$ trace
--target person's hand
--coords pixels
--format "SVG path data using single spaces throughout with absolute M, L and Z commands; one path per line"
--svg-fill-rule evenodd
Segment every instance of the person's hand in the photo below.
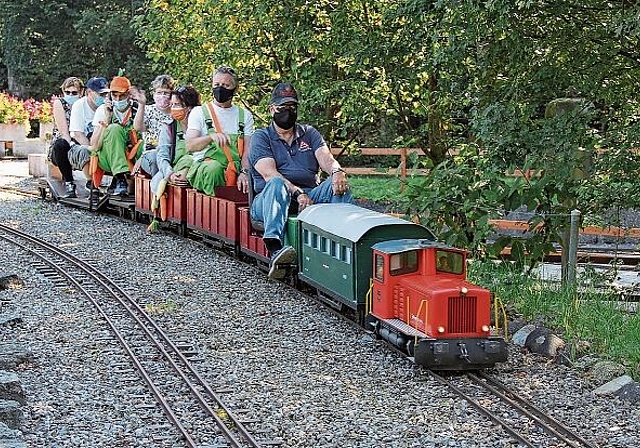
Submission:
M 105 109 L 107 113 L 111 113 L 113 110 L 113 104 L 112 100 L 110 96 L 109 96 L 105 98 L 104 106 L 105 104 Z
M 237 180 L 237 186 L 238 190 L 246 194 L 248 194 L 249 190 L 249 183 L 248 174 L 243 172 L 242 172 L 238 175 Z
M 145 105 L 146 103 L 146 95 L 145 91 L 135 86 L 131 86 L 129 90 L 129 97 L 137 102 L 137 103 L 141 105 Z
M 173 182 L 182 182 L 186 181 L 186 177 L 181 173 L 172 173 L 170 176 L 170 180 Z
M 342 171 L 336 171 L 332 176 L 332 185 L 333 191 L 335 195 L 343 195 L 349 188 L 348 181 L 346 177 L 346 173 Z
M 230 139 L 229 138 L 226 134 L 222 133 L 215 133 L 210 135 L 210 137 L 211 141 L 219 145 L 219 146 L 223 146 L 230 143 Z
M 298 211 L 300 212 L 306 208 L 307 207 L 313 204 L 313 202 L 311 198 L 305 193 L 301 193 L 298 197 L 297 199 L 298 205 Z

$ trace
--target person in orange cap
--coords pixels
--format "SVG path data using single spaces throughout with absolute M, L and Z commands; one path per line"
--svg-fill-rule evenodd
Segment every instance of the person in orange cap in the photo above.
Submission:
M 91 140 L 94 156 L 97 152 L 98 162 L 98 175 L 94 174 L 94 185 L 98 187 L 102 172 L 110 172 L 114 178 L 112 195 L 127 196 L 129 191 L 126 175 L 129 173 L 138 154 L 139 143 L 141 142 L 142 119 L 144 115 L 145 93 L 132 85 L 128 78 L 121 76 L 115 76 L 109 86 L 111 93 L 110 97 L 96 111 L 93 122 L 94 130 Z

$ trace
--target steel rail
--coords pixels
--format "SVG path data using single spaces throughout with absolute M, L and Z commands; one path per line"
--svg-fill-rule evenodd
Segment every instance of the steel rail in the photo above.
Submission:
M 589 442 L 559 421 L 552 417 L 529 401 L 523 398 L 505 384 L 483 372 L 478 372 L 478 375 L 470 373 L 466 375 L 475 382 L 519 410 L 525 415 L 533 420 L 542 428 L 562 441 L 572 446 L 576 446 L 576 441 L 588 448 L 598 448 L 597 446 Z
M 153 335 L 137 315 L 131 311 L 130 306 L 143 316 L 149 325 L 153 327 L 162 340 L 167 344 L 182 363 L 197 380 L 207 393 L 226 414 L 233 423 L 238 431 L 249 445 L 256 448 L 261 446 L 248 431 L 234 412 L 229 409 L 215 393 L 207 382 L 202 378 L 176 346 L 159 327 L 130 296 L 98 270 L 87 268 L 82 260 L 39 239 L 10 227 L 0 224 L 0 229 L 29 241 L 57 255 L 82 270 L 86 274 L 91 277 L 114 297 L 129 313 L 156 346 L 160 350 L 176 372 L 183 380 L 193 395 L 210 417 L 214 419 L 225 439 L 235 448 L 244 446 L 229 429 L 227 425 L 209 405 L 204 398 L 169 354 Z M 0 235 L 4 239 L 32 253 L 55 269 L 60 275 L 67 279 L 88 297 L 104 318 L 134 363 L 137 369 L 154 394 L 167 415 L 184 437 L 190 447 L 198 447 L 191 436 L 180 423 L 177 417 L 159 391 L 112 321 L 93 297 L 78 281 L 65 271 L 39 253 L 15 241 Z M 129 303 L 124 303 L 121 296 L 125 297 Z
M 450 381 L 431 370 L 425 370 L 428 374 L 442 384 L 449 388 L 473 406 L 474 408 L 494 422 L 503 427 L 505 431 L 519 442 L 530 448 L 539 448 L 538 446 L 533 444 L 508 423 L 477 402 L 474 398 L 470 396 L 456 386 Z

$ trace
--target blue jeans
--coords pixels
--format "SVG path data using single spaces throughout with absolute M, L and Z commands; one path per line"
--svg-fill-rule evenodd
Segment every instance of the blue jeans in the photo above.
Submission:
M 276 177 L 268 181 L 262 191 L 254 197 L 251 207 L 251 216 L 253 220 L 264 222 L 264 233 L 263 238 L 272 238 L 277 239 L 284 245 L 284 238 L 288 216 L 291 196 L 284 179 Z M 344 195 L 334 195 L 332 185 L 332 179 L 329 177 L 319 185 L 312 189 L 304 188 L 305 191 L 314 203 L 353 203 L 353 197 L 349 189 Z

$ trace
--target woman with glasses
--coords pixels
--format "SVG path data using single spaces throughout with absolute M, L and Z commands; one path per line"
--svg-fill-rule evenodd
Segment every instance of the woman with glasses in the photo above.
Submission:
M 72 138 L 69 129 L 72 105 L 80 98 L 84 95 L 84 84 L 82 80 L 76 77 L 68 77 L 61 85 L 62 96 L 55 99 L 53 103 L 53 110 L 54 126 L 49 155 L 52 163 L 59 168 L 65 184 L 65 193 L 63 197 L 71 198 L 76 196 L 76 189 L 73 177 L 73 170 L 68 155 L 72 142 Z
M 144 114 L 140 114 L 139 119 L 143 122 L 137 128 L 142 130 L 144 137 L 144 151 L 139 160 L 138 166 L 149 175 L 154 176 L 158 169 L 156 159 L 156 149 L 158 145 L 160 134 L 173 120 L 171 116 L 171 106 L 170 102 L 175 83 L 174 79 L 170 75 L 164 74 L 156 77 L 151 85 L 153 92 L 154 103 L 148 106 L 144 104 L 146 101 L 144 97 L 138 98 L 139 108 L 144 108 Z M 133 171 L 137 171 L 137 166 Z
M 157 230 L 158 224 L 157 217 L 164 205 L 163 196 L 167 182 L 183 185 L 187 183 L 186 174 L 193 161 L 192 157 L 186 150 L 185 134 L 190 113 L 194 108 L 201 105 L 200 95 L 193 86 L 181 86 L 172 93 L 170 104 L 172 122 L 163 128 L 160 134 L 156 160 L 158 169 L 151 182 L 151 189 L 154 195 L 152 207 L 154 218 L 148 229 L 149 233 Z

